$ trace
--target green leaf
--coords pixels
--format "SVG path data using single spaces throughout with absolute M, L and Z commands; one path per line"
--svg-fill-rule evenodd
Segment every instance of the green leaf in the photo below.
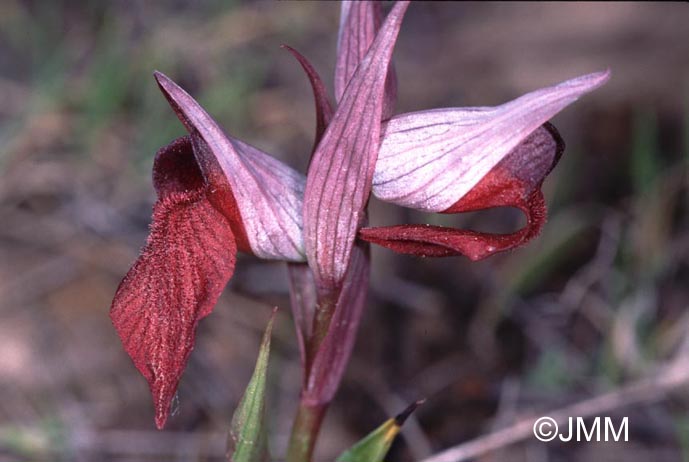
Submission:
M 399 432 L 404 422 L 418 406 L 426 400 L 419 400 L 412 404 L 397 416 L 386 421 L 379 427 L 346 451 L 337 459 L 337 462 L 382 462 L 396 436 Z
M 266 379 L 272 328 L 277 308 L 275 308 L 272 314 L 262 341 L 254 372 L 240 403 L 233 416 L 228 442 L 228 459 L 232 462 L 263 462 L 269 460 L 265 424 L 265 401 Z

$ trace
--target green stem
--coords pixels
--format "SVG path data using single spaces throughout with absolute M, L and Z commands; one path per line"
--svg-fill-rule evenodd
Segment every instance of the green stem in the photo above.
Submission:
M 292 428 L 286 462 L 311 462 L 312 456 L 323 419 L 329 403 L 315 405 L 307 403 L 301 398 Z M 306 339 L 306 360 L 304 365 L 306 379 L 303 385 L 302 398 L 306 391 L 305 387 L 311 372 L 311 366 L 320 346 L 328 332 L 336 304 L 336 294 L 319 294 L 318 301 L 314 315 L 312 335 Z
M 323 418 L 328 405 L 321 405 L 311 406 L 300 400 L 298 411 L 292 427 L 286 462 L 310 462 Z
M 307 358 L 305 367 L 307 376 L 310 374 L 310 367 L 322 343 L 328 332 L 335 308 L 335 301 L 332 297 L 320 296 L 315 310 L 313 322 L 313 332 L 310 338 L 306 339 L 306 350 Z

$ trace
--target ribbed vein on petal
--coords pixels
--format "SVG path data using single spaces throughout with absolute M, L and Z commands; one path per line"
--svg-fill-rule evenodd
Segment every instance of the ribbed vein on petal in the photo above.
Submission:
M 439 109 L 399 115 L 390 120 L 385 127 L 373 181 L 373 194 L 382 200 L 408 207 L 431 212 L 440 212 L 453 205 L 467 193 L 511 151 L 540 126 L 582 95 L 599 87 L 609 79 L 609 72 L 600 72 L 583 76 L 532 92 L 505 104 L 492 108 L 459 108 Z
M 457 202 L 442 213 L 458 213 L 498 207 L 512 207 L 520 209 L 526 217 L 526 225 L 518 231 L 507 234 L 498 234 L 426 225 L 403 225 L 360 229 L 360 238 L 391 249 L 397 252 L 422 256 L 444 256 L 463 255 L 473 260 L 480 260 L 496 253 L 519 247 L 538 235 L 546 219 L 546 208 L 544 198 L 540 188 L 545 178 L 559 160 L 564 150 L 564 144 L 556 129 L 548 123 L 531 134 L 514 149 L 473 188 Z
M 399 2 L 392 10 L 365 58 L 347 87 L 337 110 L 314 154 L 307 179 L 304 206 L 304 235 L 306 252 L 309 264 L 313 268 L 317 286 L 324 288 L 334 288 L 341 282 L 346 271 L 357 230 L 362 221 L 364 208 L 368 198 L 380 140 L 380 124 L 385 76 L 404 12 L 408 6 L 406 2 Z
M 260 258 L 304 261 L 302 230 L 302 200 L 305 180 L 303 176 L 286 165 L 254 147 L 226 135 L 222 129 L 192 97 L 162 73 L 156 72 L 155 76 L 161 89 L 175 112 L 192 136 L 197 160 L 205 176 L 210 163 L 217 162 L 228 181 L 237 204 L 252 252 Z
M 340 101 L 350 81 L 374 40 L 383 20 L 381 1 L 342 1 L 341 6 L 340 24 L 338 35 L 337 56 L 334 81 L 336 100 Z M 397 83 L 394 65 L 390 62 L 386 79 L 382 116 L 383 120 L 393 117 L 397 94 Z

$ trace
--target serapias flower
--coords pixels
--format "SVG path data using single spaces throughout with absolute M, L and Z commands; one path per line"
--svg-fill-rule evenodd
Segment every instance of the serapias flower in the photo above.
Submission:
M 170 404 L 194 343 L 194 335 L 198 321 L 209 314 L 233 273 L 237 249 L 262 258 L 298 261 L 304 260 L 301 216 L 304 176 L 257 149 L 225 134 L 210 116 L 183 90 L 161 73 L 155 73 L 156 80 L 178 117 L 189 131 L 189 135 L 174 141 L 157 153 L 153 168 L 153 181 L 158 197 L 154 206 L 152 224 L 147 242 L 138 259 L 118 287 L 111 309 L 111 317 L 127 352 L 149 383 L 155 402 L 157 427 L 162 428 L 167 417 Z
M 381 144 L 376 158 L 372 194 L 384 201 L 430 213 L 457 213 L 504 206 L 519 208 L 527 217 L 527 225 L 515 233 L 500 235 L 425 225 L 406 225 L 359 229 L 358 237 L 403 253 L 425 256 L 464 255 L 475 261 L 521 245 L 537 235 L 545 222 L 545 203 L 540 188 L 545 178 L 555 166 L 564 150 L 564 143 L 555 127 L 547 121 L 583 95 L 603 85 L 609 78 L 609 71 L 589 74 L 538 90 L 496 107 L 442 108 L 393 116 L 397 84 L 394 69 L 390 64 L 383 98 Z M 376 36 L 382 16 L 379 2 L 342 2 L 335 82 L 335 94 L 339 105 L 345 83 L 351 77 Z M 318 74 L 304 57 L 295 53 L 304 67 L 311 82 L 318 111 L 318 127 L 327 125 L 332 111 L 325 88 Z
M 519 208 L 527 217 L 526 226 L 514 233 L 503 235 L 451 229 L 436 226 L 410 225 L 360 229 L 360 238 L 400 252 L 424 256 L 465 255 L 474 261 L 521 245 L 537 235 L 545 222 L 545 202 L 540 189 L 545 178 L 555 166 L 564 150 L 564 143 L 555 128 L 547 121 L 582 95 L 600 86 L 609 79 L 609 71 L 586 75 L 529 93 L 515 100 L 493 108 L 448 108 L 398 115 L 386 123 L 373 181 L 373 194 L 381 200 L 427 212 L 454 213 L 506 206 Z
M 161 90 L 189 134 L 158 151 L 153 165 L 153 182 L 157 195 L 149 237 L 140 255 L 120 285 L 112 302 L 111 317 L 128 354 L 148 382 L 155 402 L 157 426 L 161 429 L 193 345 L 197 322 L 210 313 L 233 272 L 237 250 L 263 258 L 292 262 L 293 303 L 305 371 L 304 397 L 313 404 L 327 403 L 334 394 L 349 356 L 366 293 L 369 265 L 366 241 L 411 254 L 429 256 L 465 255 L 474 260 L 521 245 L 536 235 L 545 221 L 545 205 L 540 186 L 565 149 L 559 134 L 547 121 L 577 98 L 605 83 L 609 73 L 592 74 L 536 91 L 494 108 L 460 108 L 440 109 L 393 116 L 396 85 L 390 58 L 408 2 L 397 2 L 384 22 L 378 2 L 343 2 L 335 79 L 336 111 L 331 105 L 324 85 L 307 60 L 293 50 L 313 84 L 317 110 L 316 142 L 307 178 L 258 149 L 228 135 L 192 97 L 163 74 L 154 73 Z M 366 206 L 371 192 L 382 200 L 428 212 L 452 213 L 504 206 L 518 207 L 527 215 L 527 226 L 513 234 L 499 235 L 421 225 L 367 228 Z M 325 319 L 325 331 L 314 332 L 315 326 Z

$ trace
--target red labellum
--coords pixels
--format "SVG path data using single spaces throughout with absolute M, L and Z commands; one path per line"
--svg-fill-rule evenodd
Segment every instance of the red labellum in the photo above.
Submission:
M 205 180 L 206 186 L 205 190 L 207 199 L 227 220 L 231 228 L 234 235 L 238 250 L 249 254 L 253 253 L 239 209 L 237 202 L 232 191 L 231 187 L 215 157 L 208 152 L 208 145 L 194 133 L 188 137 L 192 144 L 197 167 L 203 174 Z
M 251 253 L 261 258 L 300 261 L 304 261 L 301 215 L 304 177 L 289 167 L 256 148 L 226 134 L 220 125 L 185 91 L 162 73 L 156 71 L 155 77 L 161 90 L 179 119 L 190 133 L 195 157 L 206 181 L 211 201 L 233 221 L 239 222 L 243 226 Z
M 154 170 L 154 183 L 159 196 L 154 208 L 151 228 L 146 244 L 137 260 L 118 287 L 111 308 L 110 316 L 128 354 L 148 382 L 154 399 L 156 425 L 162 429 L 169 414 L 170 404 L 194 344 L 195 331 L 199 320 L 210 313 L 234 270 L 236 249 L 234 234 L 224 216 L 211 205 L 206 196 L 204 183 L 194 159 L 189 139 L 183 138 L 162 149 L 157 155 Z

